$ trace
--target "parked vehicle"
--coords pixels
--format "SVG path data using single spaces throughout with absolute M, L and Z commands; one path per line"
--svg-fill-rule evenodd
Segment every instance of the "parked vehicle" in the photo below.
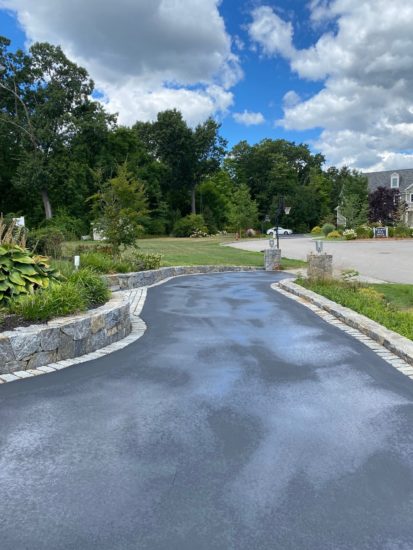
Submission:
M 290 235 L 294 232 L 290 229 L 286 229 L 278 226 L 278 235 Z M 267 230 L 267 235 L 272 235 L 274 238 L 276 235 L 277 228 L 275 227 L 274 227 Z

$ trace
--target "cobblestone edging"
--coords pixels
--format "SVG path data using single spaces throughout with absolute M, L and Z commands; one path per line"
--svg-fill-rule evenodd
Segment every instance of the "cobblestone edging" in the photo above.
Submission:
M 263 269 L 249 266 L 207 266 L 187 266 L 167 267 L 154 270 L 111 275 L 105 277 L 110 287 L 115 290 L 123 290 L 150 286 L 167 279 L 178 276 L 193 274 L 202 274 L 226 272 L 256 271 Z
M 118 275 L 106 277 L 110 284 L 119 287 L 118 276 L 122 281 L 122 287 L 136 285 L 143 280 L 147 283 L 139 288 L 131 288 L 127 290 L 116 292 L 108 303 L 90 312 L 68 318 L 62 318 L 51 321 L 45 325 L 35 325 L 0 334 L 0 384 L 55 371 L 73 365 L 93 360 L 123 348 L 140 338 L 146 330 L 146 325 L 140 316 L 147 294 L 147 288 L 161 284 L 174 277 L 192 274 L 227 272 L 253 271 L 258 268 L 233 266 L 190 266 L 186 267 L 163 268 L 151 271 Z
M 405 375 L 413 379 L 413 342 L 406 338 L 384 327 L 378 323 L 366 317 L 298 285 L 290 280 L 284 280 L 271 285 L 273 289 L 303 304 L 325 320 L 351 335 L 375 351 L 379 356 Z

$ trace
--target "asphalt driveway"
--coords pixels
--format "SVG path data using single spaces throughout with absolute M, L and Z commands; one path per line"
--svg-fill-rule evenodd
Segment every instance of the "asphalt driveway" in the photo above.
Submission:
M 107 357 L 57 372 L 0 386 L 0 550 L 120 550 L 378 550 L 413 549 L 413 383 L 356 340 L 320 319 L 309 310 L 271 290 L 269 285 L 280 275 L 261 273 L 221 274 L 177 278 L 150 290 L 142 315 L 149 327 L 141 340 Z
M 324 241 L 324 252 L 333 255 L 333 267 L 339 274 L 341 270 L 350 269 L 355 269 L 363 276 L 379 280 L 397 283 L 413 284 L 413 239 L 394 240 L 390 239 L 371 239 L 367 240 L 339 241 Z M 312 238 L 295 235 L 287 237 L 280 236 L 280 246 L 283 256 L 288 258 L 306 260 L 308 254 L 315 251 L 315 244 Z M 253 251 L 261 251 L 269 246 L 267 238 L 257 240 L 245 240 L 232 243 L 227 246 Z

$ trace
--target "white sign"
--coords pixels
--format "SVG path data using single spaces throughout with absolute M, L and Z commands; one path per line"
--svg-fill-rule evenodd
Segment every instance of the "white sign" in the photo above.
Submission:
M 13 218 L 13 222 L 14 221 L 16 226 L 19 227 L 25 227 L 25 218 L 24 216 L 20 216 L 22 217 Z

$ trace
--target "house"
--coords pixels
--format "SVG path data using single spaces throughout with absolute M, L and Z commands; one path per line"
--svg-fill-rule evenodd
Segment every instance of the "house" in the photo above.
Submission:
M 400 169 L 402 170 L 387 171 L 364 173 L 368 180 L 369 192 L 375 191 L 379 187 L 384 187 L 398 190 L 400 194 L 400 199 L 406 203 L 407 207 L 405 214 L 405 222 L 408 226 L 413 227 L 413 169 Z

